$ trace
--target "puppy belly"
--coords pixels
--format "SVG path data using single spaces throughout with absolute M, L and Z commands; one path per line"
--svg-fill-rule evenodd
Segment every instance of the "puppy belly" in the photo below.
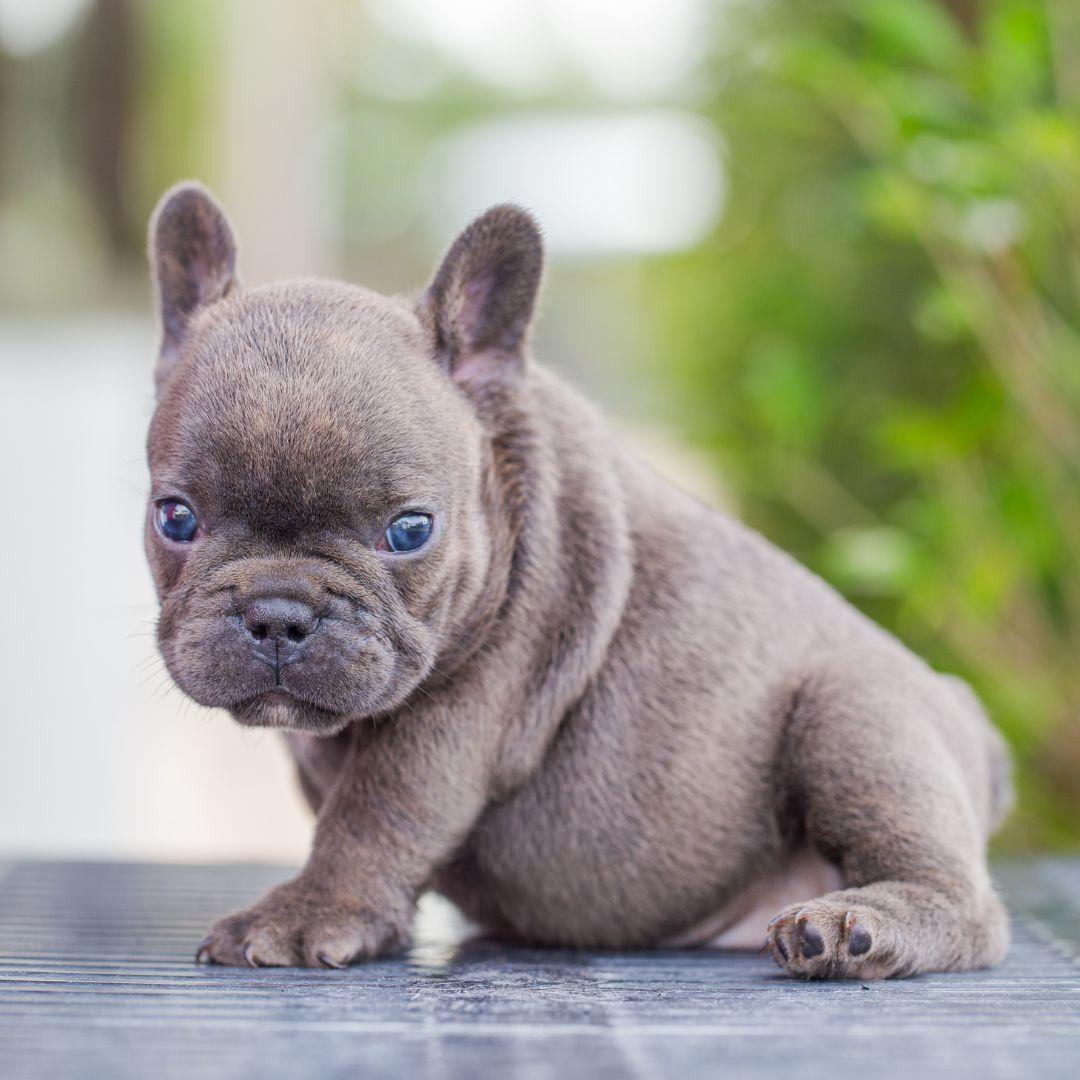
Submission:
M 767 923 L 782 909 L 788 905 L 811 899 L 844 887 L 844 881 L 838 868 L 811 848 L 805 847 L 794 852 L 784 864 L 755 882 L 742 894 L 716 912 L 687 929 L 662 941 L 660 947 L 677 948 L 702 946 L 738 949 L 758 949 L 765 938 Z

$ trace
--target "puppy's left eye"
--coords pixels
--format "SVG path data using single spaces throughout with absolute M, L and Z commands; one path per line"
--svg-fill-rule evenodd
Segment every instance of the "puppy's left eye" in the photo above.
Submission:
M 160 530 L 170 540 L 183 543 L 189 542 L 194 538 L 198 525 L 194 512 L 187 504 L 179 500 L 169 499 L 157 504 L 157 519 Z
M 432 529 L 432 516 L 424 513 L 406 513 L 397 517 L 385 531 L 385 542 L 389 550 L 396 553 L 402 553 L 416 550 L 428 540 Z

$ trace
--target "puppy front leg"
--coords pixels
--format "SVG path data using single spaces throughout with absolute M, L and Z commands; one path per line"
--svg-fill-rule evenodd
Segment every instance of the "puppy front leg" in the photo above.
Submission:
M 404 713 L 377 730 L 359 725 L 345 767 L 320 809 L 310 858 L 298 877 L 272 890 L 251 908 L 234 913 L 216 923 L 200 947 L 196 958 L 227 965 L 340 967 L 390 949 L 407 941 L 417 896 L 437 866 L 457 848 L 487 803 L 496 729 L 491 717 L 430 707 Z

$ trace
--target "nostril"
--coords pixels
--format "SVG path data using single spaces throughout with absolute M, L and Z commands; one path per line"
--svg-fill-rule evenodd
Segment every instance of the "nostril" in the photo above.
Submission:
M 260 623 L 256 623 L 249 628 L 249 632 L 254 639 L 260 641 L 264 640 L 268 634 L 268 630 L 266 624 Z
M 307 632 L 299 626 L 294 624 L 287 627 L 287 636 L 289 640 L 295 643 L 302 642 L 307 636 Z

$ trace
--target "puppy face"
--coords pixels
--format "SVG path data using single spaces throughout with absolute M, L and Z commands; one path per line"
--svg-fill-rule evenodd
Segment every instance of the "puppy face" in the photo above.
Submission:
M 151 225 L 151 255 L 156 271 L 164 337 L 157 377 L 159 398 L 148 441 L 151 486 L 144 539 L 162 607 L 157 636 L 168 669 L 181 688 L 202 705 L 227 707 L 241 723 L 331 734 L 352 720 L 392 711 L 469 639 L 495 602 L 510 526 L 498 495 L 493 445 L 497 426 L 483 402 L 513 396 L 522 376 L 524 340 L 540 274 L 540 240 L 531 219 L 513 207 L 491 210 L 458 239 L 421 302 L 408 304 L 340 283 L 298 282 L 243 291 L 236 282 L 233 236 L 219 208 L 202 188 L 186 184 L 165 195 Z

